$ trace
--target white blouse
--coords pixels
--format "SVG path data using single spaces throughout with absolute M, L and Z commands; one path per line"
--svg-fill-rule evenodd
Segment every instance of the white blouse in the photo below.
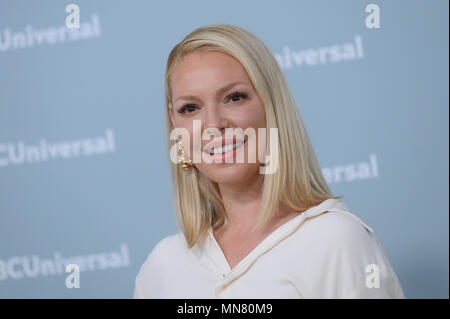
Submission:
M 337 199 L 327 199 L 320 204 L 309 209 L 285 223 L 270 234 L 231 270 L 230 267 L 210 228 L 207 240 L 198 243 L 188 250 L 185 238 L 181 230 L 176 234 L 163 238 L 153 249 L 145 261 L 136 277 L 133 298 L 255 298 L 405 298 L 402 288 L 383 248 L 372 229 L 357 217 L 349 212 L 344 203 Z

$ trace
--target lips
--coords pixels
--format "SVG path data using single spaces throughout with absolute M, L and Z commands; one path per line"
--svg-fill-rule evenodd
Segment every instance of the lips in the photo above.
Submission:
M 245 139 L 243 140 L 239 139 L 238 141 L 235 136 L 234 138 L 230 138 L 226 139 L 225 138 L 221 139 L 216 139 L 206 144 L 207 145 L 203 148 L 203 152 L 210 154 L 210 151 L 217 147 L 223 147 L 226 145 L 231 144 L 235 144 L 240 142 L 244 142 L 245 144 Z
M 232 147 L 229 146 L 222 150 L 222 153 L 212 154 L 208 153 L 210 152 L 205 152 L 206 156 L 211 159 L 216 163 L 233 163 L 233 161 L 229 162 L 233 158 L 244 151 L 244 145 L 246 144 L 246 140 L 241 141 L 243 142 L 238 142 L 235 147 L 230 148 Z M 220 147 L 220 143 L 219 145 L 216 147 Z

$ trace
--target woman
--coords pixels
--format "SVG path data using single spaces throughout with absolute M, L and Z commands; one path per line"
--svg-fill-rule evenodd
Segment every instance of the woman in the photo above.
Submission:
M 372 230 L 348 210 L 339 197 L 333 196 L 322 174 L 294 100 L 279 66 L 267 47 L 251 33 L 236 26 L 218 24 L 200 27 L 187 36 L 170 52 L 166 70 L 166 107 L 175 201 L 181 228 L 178 233 L 162 239 L 152 250 L 136 277 L 134 298 L 404 298 L 403 291 L 382 247 Z M 228 129 L 249 129 L 253 134 L 229 138 Z M 259 160 L 249 161 L 250 155 L 256 152 Z M 269 137 L 268 129 L 276 128 L 276 134 Z M 236 159 L 243 154 L 247 155 L 243 162 Z M 176 150 L 179 156 L 173 159 Z M 202 137 L 199 143 L 199 131 Z

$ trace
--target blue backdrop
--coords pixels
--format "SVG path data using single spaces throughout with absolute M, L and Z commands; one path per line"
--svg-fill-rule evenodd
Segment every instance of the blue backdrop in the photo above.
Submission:
M 449 1 L 236 1 L 19 1 L 0 0 L 0 298 L 131 298 L 138 269 L 159 239 L 177 232 L 165 133 L 164 74 L 168 53 L 184 36 L 199 26 L 215 23 L 235 24 L 252 32 L 270 48 L 280 64 L 292 90 L 324 173 L 334 194 L 341 195 L 351 211 L 372 227 L 383 245 L 408 298 L 448 298 L 449 126 L 449 41 Z M 81 28 L 71 32 L 65 25 L 66 17 L 65 6 L 70 3 L 79 4 Z M 70 262 L 80 265 L 80 288 L 67 289 L 64 263 Z M 380 28 L 367 28 L 365 7 L 373 2 L 380 7 Z

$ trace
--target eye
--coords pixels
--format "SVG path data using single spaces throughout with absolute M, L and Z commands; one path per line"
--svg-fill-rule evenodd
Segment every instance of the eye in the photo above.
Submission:
M 226 101 L 233 100 L 231 101 L 236 103 L 241 101 L 241 99 L 246 99 L 248 98 L 248 94 L 243 92 L 240 92 L 236 91 L 227 96 L 227 97 Z M 192 104 L 187 104 L 183 106 L 177 111 L 177 112 L 181 114 L 188 113 L 192 113 L 198 108 L 196 105 Z
M 179 113 L 192 113 L 197 107 L 196 105 L 190 104 L 186 104 L 177 111 Z
M 232 102 L 239 102 L 240 100 L 241 99 L 247 99 L 248 97 L 248 93 L 238 92 L 237 91 L 232 93 L 227 97 L 227 101 L 231 99 L 234 101 Z M 236 98 L 239 99 L 239 100 L 235 100 Z

